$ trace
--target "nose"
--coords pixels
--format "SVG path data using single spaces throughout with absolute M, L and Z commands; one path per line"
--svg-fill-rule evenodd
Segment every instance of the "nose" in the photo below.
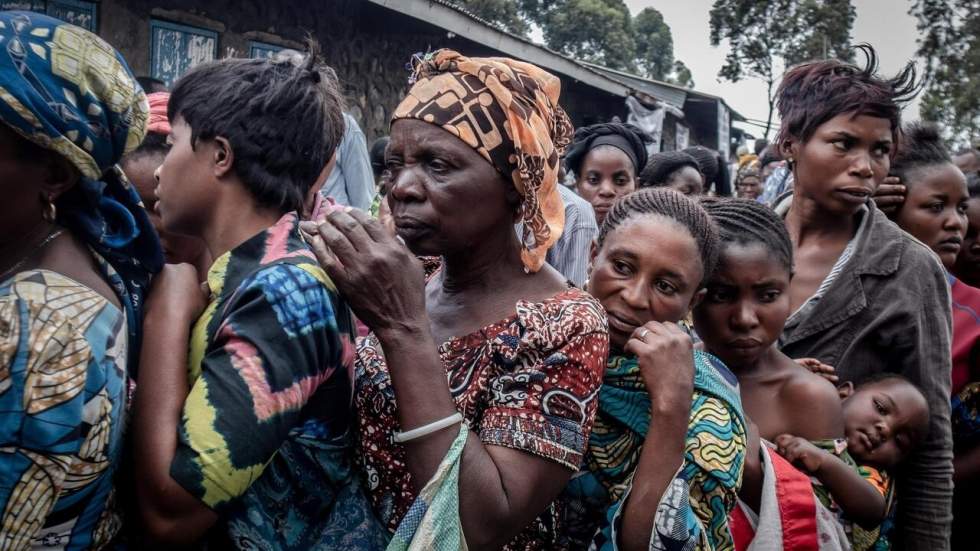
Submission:
M 389 188 L 389 192 L 395 200 L 402 202 L 420 201 L 424 199 L 424 192 L 422 183 L 420 178 L 415 174 L 413 169 L 406 167 L 391 174 L 388 181 Z
M 615 197 L 615 192 L 614 187 L 612 181 L 608 179 L 604 179 L 600 184 L 598 192 L 598 196 L 605 198 L 611 198 Z
M 943 228 L 948 231 L 956 231 L 961 238 L 966 231 L 968 222 L 966 216 L 954 209 L 944 220 Z
M 864 179 L 869 179 L 873 177 L 872 162 L 871 156 L 869 152 L 858 152 L 852 164 L 852 173 Z
M 748 329 L 756 327 L 758 324 L 758 318 L 754 308 L 752 306 L 748 301 L 741 301 L 736 307 L 732 315 L 731 320 L 733 327 L 744 329 Z
M 634 310 L 640 311 L 650 309 L 649 298 L 650 294 L 648 290 L 649 288 L 644 282 L 637 278 L 626 283 L 620 294 L 621 298 L 626 305 Z
M 153 176 L 157 183 L 159 184 L 160 180 L 160 176 L 162 165 L 162 164 L 158 166 L 157 167 L 153 172 Z

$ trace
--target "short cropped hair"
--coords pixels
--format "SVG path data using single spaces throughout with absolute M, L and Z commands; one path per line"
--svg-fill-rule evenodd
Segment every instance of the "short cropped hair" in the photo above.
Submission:
M 196 66 L 175 84 L 168 105 L 168 119 L 174 122 L 179 116 L 190 126 L 192 147 L 200 140 L 210 140 L 220 136 L 228 140 L 234 154 L 234 171 L 260 205 L 286 212 L 300 209 L 308 192 L 333 154 L 342 137 L 345 125 L 342 113 L 342 100 L 335 72 L 321 63 L 314 43 L 309 54 L 297 59 L 226 59 Z
M 887 119 L 891 123 L 893 138 L 897 145 L 901 129 L 901 104 L 910 101 L 919 90 L 914 62 L 910 62 L 897 76 L 887 79 L 877 76 L 878 58 L 871 45 L 863 44 L 855 47 L 867 58 L 863 68 L 838 60 L 823 60 L 805 63 L 793 67 L 786 72 L 777 91 L 777 106 L 781 121 L 779 144 L 791 137 L 804 142 L 810 139 L 820 125 L 841 114 L 852 113 Z
M 920 168 L 948 164 L 952 165 L 953 161 L 943 141 L 939 127 L 934 124 L 917 122 L 909 124 L 904 128 L 902 145 L 891 164 L 891 172 L 901 178 L 904 184 L 908 185 L 915 180 L 909 176 L 912 171 Z

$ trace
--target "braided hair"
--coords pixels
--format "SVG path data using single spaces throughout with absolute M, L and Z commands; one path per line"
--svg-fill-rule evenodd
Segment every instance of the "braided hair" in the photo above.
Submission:
M 711 275 L 717 261 L 719 246 L 719 235 L 716 225 L 702 207 L 695 201 L 673 190 L 660 188 L 640 189 L 621 198 L 614 203 L 601 226 L 597 240 L 597 244 L 600 248 L 607 236 L 630 219 L 648 215 L 660 216 L 674 221 L 685 227 L 694 239 L 700 253 L 705 281 Z
M 639 184 L 640 188 L 665 186 L 673 173 L 689 165 L 703 175 L 702 171 L 698 162 L 693 156 L 683 151 L 664 151 L 652 155 L 649 161 L 642 171 L 639 176 Z
M 902 179 L 902 183 L 907 185 L 915 179 L 908 177 L 912 171 L 920 168 L 954 163 L 943 142 L 939 128 L 935 124 L 921 123 L 911 123 L 906 126 L 903 133 L 903 138 L 900 149 L 891 164 L 891 172 Z
M 732 199 L 704 198 L 701 203 L 703 208 L 717 224 L 721 245 L 734 244 L 745 245 L 759 243 L 766 247 L 789 272 L 793 273 L 793 257 L 792 242 L 783 222 L 774 211 L 760 203 L 745 199 Z

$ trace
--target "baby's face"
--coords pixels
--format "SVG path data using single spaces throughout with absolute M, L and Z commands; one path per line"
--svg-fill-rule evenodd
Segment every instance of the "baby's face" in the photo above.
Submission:
M 882 469 L 893 467 L 905 458 L 924 437 L 928 429 L 928 406 L 922 394 L 908 382 L 898 379 L 888 379 L 862 385 L 843 401 L 842 405 L 845 423 L 845 432 L 849 453 L 858 463 Z

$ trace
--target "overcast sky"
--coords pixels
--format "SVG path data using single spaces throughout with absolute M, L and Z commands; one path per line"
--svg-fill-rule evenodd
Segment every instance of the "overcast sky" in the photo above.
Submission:
M 765 121 L 768 110 L 765 85 L 760 80 L 748 79 L 735 83 L 719 80 L 717 76 L 728 50 L 724 43 L 715 48 L 709 44 L 709 13 L 713 0 L 624 0 L 634 14 L 646 7 L 651 6 L 659 10 L 672 31 L 675 58 L 682 60 L 691 70 L 697 90 L 721 96 L 734 109 L 746 117 Z M 882 71 L 889 75 L 894 74 L 908 61 L 914 58 L 918 34 L 913 17 L 907 14 L 911 0 L 853 0 L 857 15 L 852 32 L 852 43 L 866 42 L 871 44 L 879 54 Z M 915 103 L 906 108 L 904 116 L 910 119 L 918 117 L 918 105 Z M 738 125 L 760 137 L 764 131 L 757 127 Z

